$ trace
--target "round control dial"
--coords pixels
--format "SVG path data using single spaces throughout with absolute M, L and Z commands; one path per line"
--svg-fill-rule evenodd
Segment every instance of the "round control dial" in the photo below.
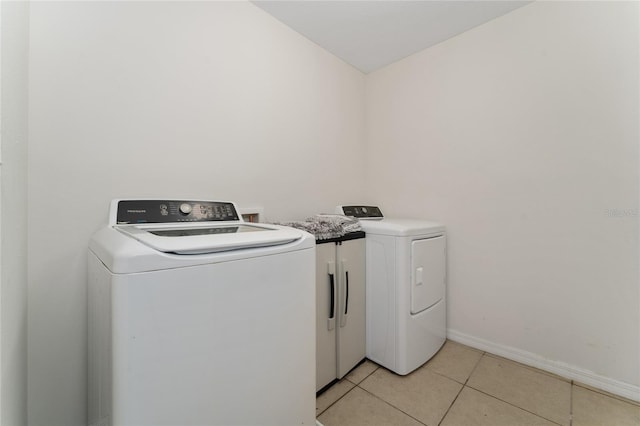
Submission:
M 191 213 L 192 211 L 192 207 L 191 205 L 187 203 L 184 203 L 180 205 L 179 210 L 182 214 L 187 215 Z

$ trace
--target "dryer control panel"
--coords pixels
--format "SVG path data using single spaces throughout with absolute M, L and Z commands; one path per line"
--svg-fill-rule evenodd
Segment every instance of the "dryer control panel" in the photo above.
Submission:
M 117 211 L 116 224 L 154 223 L 199 222 L 221 221 L 231 221 L 242 222 L 234 204 L 230 202 L 212 201 L 174 200 L 118 200 L 117 205 Z
M 379 207 L 375 206 L 360 206 L 353 205 L 349 206 L 339 206 L 338 209 L 341 214 L 348 216 L 355 217 L 361 219 L 381 219 L 384 217 Z

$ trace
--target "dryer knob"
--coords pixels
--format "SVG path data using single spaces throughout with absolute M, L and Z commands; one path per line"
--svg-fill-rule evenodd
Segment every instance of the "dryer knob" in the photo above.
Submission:
M 192 212 L 192 207 L 190 204 L 184 203 L 180 205 L 179 209 L 182 214 L 187 215 Z

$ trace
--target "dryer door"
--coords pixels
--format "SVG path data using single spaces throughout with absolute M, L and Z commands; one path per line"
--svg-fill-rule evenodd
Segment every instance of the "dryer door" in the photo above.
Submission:
M 411 272 L 411 314 L 416 314 L 432 306 L 444 298 L 445 294 L 445 269 L 446 265 L 445 254 L 446 247 L 444 235 L 440 236 L 412 241 Z

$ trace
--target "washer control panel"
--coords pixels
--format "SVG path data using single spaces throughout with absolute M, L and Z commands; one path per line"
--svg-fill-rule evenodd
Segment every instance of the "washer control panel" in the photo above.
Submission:
M 117 224 L 156 223 L 195 222 L 216 221 L 242 221 L 239 216 L 234 204 L 230 202 L 177 200 L 119 200 L 117 206 Z
M 362 219 L 381 219 L 384 217 L 379 207 L 375 206 L 360 206 L 352 205 L 350 206 L 339 206 L 340 212 L 346 216 L 350 216 Z

